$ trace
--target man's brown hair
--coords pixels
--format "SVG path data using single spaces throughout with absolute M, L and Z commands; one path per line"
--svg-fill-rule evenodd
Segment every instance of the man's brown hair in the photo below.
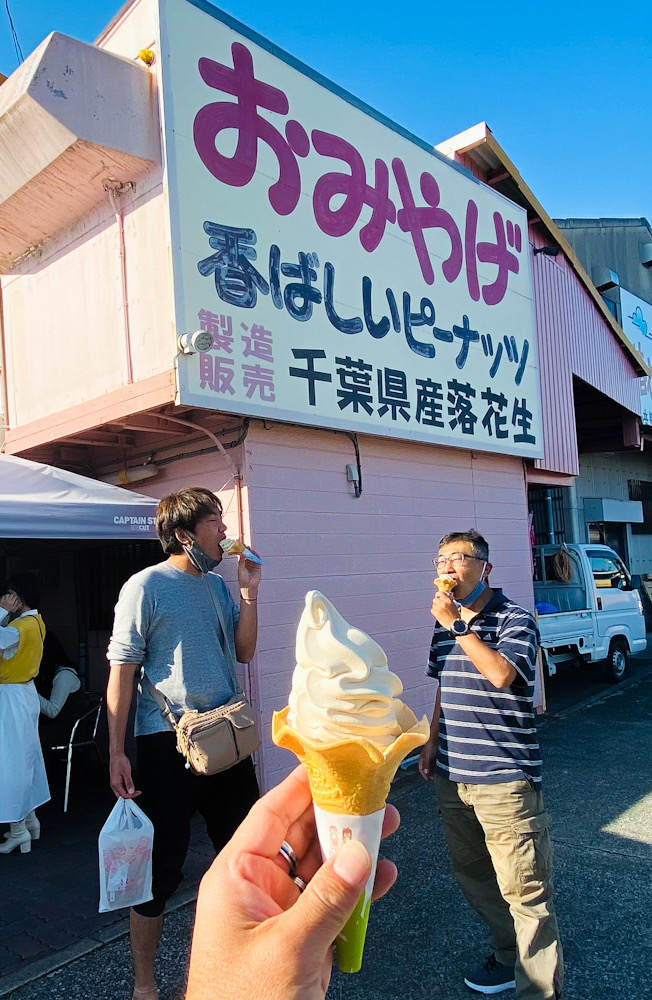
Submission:
M 209 490 L 199 487 L 186 487 L 162 498 L 159 502 L 156 513 L 156 528 L 163 550 L 167 554 L 182 554 L 183 547 L 176 537 L 175 531 L 180 528 L 193 534 L 198 522 L 203 518 L 217 514 L 222 515 L 222 506 L 218 498 Z
M 439 543 L 439 549 L 445 545 L 457 542 L 469 542 L 473 547 L 473 555 L 478 559 L 485 561 L 489 561 L 489 547 L 487 542 L 481 534 L 474 529 L 470 529 L 462 532 L 450 532 L 442 537 Z

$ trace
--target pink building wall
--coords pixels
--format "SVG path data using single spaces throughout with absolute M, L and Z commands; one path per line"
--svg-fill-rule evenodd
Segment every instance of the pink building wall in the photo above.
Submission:
M 40 256 L 25 263 L 17 273 L 2 277 L 2 289 L 7 367 L 12 373 L 8 396 L 9 427 L 15 428 L 104 395 L 127 384 L 123 325 L 120 250 L 116 221 L 107 199 L 106 206 L 76 228 L 49 242 Z M 123 202 L 134 383 L 173 368 L 175 349 L 165 205 L 159 169 Z
M 544 419 L 543 423 L 544 459 L 535 461 L 535 468 L 576 476 L 579 471 L 573 397 L 573 374 L 625 408 L 637 414 L 640 406 L 639 384 L 631 362 L 626 356 L 565 257 L 561 254 L 554 258 L 539 254 L 532 259 L 535 310 L 539 348 L 540 379 Z M 536 245 L 546 245 L 531 230 L 530 237 Z
M 296 627 L 307 590 L 320 589 L 350 622 L 370 633 L 386 651 L 391 667 L 403 680 L 406 701 L 418 715 L 432 712 L 435 688 L 424 674 L 433 623 L 429 610 L 433 591 L 432 559 L 439 539 L 446 531 L 475 527 L 488 537 L 495 569 L 491 578 L 493 586 L 504 586 L 511 596 L 532 608 L 533 599 L 527 530 L 527 509 L 522 460 L 360 436 L 363 493 L 357 501 L 346 481 L 345 465 L 354 459 L 347 437 L 323 431 L 255 424 L 246 440 L 247 486 L 252 513 L 252 543 L 266 558 L 264 589 L 259 606 L 261 626 L 255 669 L 265 745 L 263 779 L 268 786 L 277 782 L 293 764 L 292 756 L 270 744 L 268 735 L 272 712 L 286 705 L 293 667 Z
M 544 458 L 534 461 L 535 469 L 572 476 L 579 473 L 579 462 L 573 396 L 573 376 L 576 376 L 636 415 L 640 412 L 640 390 L 635 367 L 566 256 L 561 252 L 555 257 L 538 254 L 531 257 L 538 348 L 543 427 Z M 499 148 L 485 122 L 436 147 L 469 170 L 477 179 L 487 182 L 487 168 L 494 169 L 501 160 L 496 153 Z M 535 201 L 531 201 L 530 210 L 536 217 L 529 227 L 529 241 L 534 248 L 556 243 L 555 235 L 543 231 Z
M 123 317 L 122 271 L 119 227 L 108 195 L 102 194 L 102 175 L 95 180 L 100 194 L 99 207 L 77 224 L 57 233 L 1 280 L 7 369 L 12 373 L 6 404 L 9 428 L 23 427 L 128 386 Z M 173 313 L 168 212 L 163 167 L 154 165 L 148 173 L 138 176 L 134 191 L 116 197 L 123 214 L 133 384 L 172 370 L 177 352 Z M 134 0 L 104 32 L 102 46 L 128 59 L 135 59 L 142 48 L 154 44 L 156 36 L 156 4 L 151 0 Z M 157 90 L 158 66 L 156 61 L 150 73 L 154 96 Z M 150 115 L 152 111 L 140 101 L 133 106 Z M 128 175 L 116 178 L 122 183 L 134 179 Z
M 476 527 L 489 541 L 493 568 L 490 581 L 524 606 L 534 607 L 523 462 L 517 458 L 359 436 L 363 491 L 357 501 L 346 479 L 345 466 L 355 460 L 351 443 L 343 434 L 253 421 L 243 446 L 229 454 L 242 471 L 245 536 L 265 560 L 259 603 L 259 638 L 256 656 L 242 679 L 260 713 L 263 747 L 259 757 L 259 775 L 266 787 L 272 787 L 293 765 L 294 757 L 270 743 L 271 714 L 286 705 L 293 671 L 296 629 L 307 591 L 319 588 L 351 623 L 370 633 L 384 648 L 391 668 L 403 679 L 406 701 L 418 716 L 432 711 L 436 686 L 424 675 L 433 623 L 429 610 L 433 591 L 433 557 L 440 537 L 448 531 Z M 219 492 L 229 534 L 237 534 L 236 494 L 231 485 L 220 490 L 231 474 L 223 456 L 215 455 L 185 459 L 162 466 L 160 476 L 144 484 L 149 494 L 160 497 L 184 485 L 199 484 Z M 237 560 L 225 558 L 219 569 L 237 599 Z
M 293 765 L 292 755 L 272 745 L 269 734 L 272 712 L 286 705 L 293 671 L 296 629 L 307 590 L 320 589 L 349 621 L 370 633 L 385 648 L 391 668 L 403 679 L 406 701 L 418 715 L 432 712 L 435 688 L 424 672 L 433 623 L 429 610 L 433 591 L 432 559 L 439 539 L 446 531 L 475 527 L 488 538 L 494 567 L 490 581 L 528 608 L 533 606 L 523 465 L 521 459 L 359 436 L 363 482 L 361 499 L 355 500 L 344 467 L 354 460 L 351 442 L 342 434 L 253 421 L 242 449 L 231 453 L 234 462 L 242 467 L 244 483 L 245 535 L 266 560 L 259 602 L 260 631 L 257 652 L 246 681 L 261 718 L 264 749 L 259 756 L 261 778 L 267 788 L 276 783 Z M 217 491 L 231 475 L 222 456 L 186 459 L 164 466 L 161 476 L 146 483 L 148 492 L 159 497 L 183 485 L 198 484 Z M 230 486 L 221 492 L 229 533 L 238 532 L 234 492 Z M 226 558 L 220 570 L 237 598 L 236 560 Z
M 535 467 L 570 475 L 578 475 L 579 461 L 574 408 L 572 370 L 570 355 L 569 333 L 564 292 L 567 288 L 562 268 L 555 263 L 559 259 L 538 255 L 532 259 L 533 283 L 538 342 L 541 401 L 544 415 L 543 427 L 544 458 L 535 462 Z

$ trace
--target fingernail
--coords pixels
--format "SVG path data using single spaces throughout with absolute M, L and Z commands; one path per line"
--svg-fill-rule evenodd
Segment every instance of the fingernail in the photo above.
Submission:
M 337 875 L 350 885 L 357 885 L 368 873 L 370 860 L 369 855 L 363 844 L 358 841 L 352 840 L 344 843 L 335 859 L 333 867 Z

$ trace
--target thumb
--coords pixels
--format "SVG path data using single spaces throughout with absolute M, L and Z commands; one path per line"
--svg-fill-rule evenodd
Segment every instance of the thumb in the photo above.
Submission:
M 352 840 L 346 842 L 316 873 L 301 896 L 285 915 L 289 933 L 288 940 L 301 942 L 302 951 L 310 950 L 315 961 L 321 961 L 353 912 L 371 872 L 371 859 L 365 847 L 358 841 Z

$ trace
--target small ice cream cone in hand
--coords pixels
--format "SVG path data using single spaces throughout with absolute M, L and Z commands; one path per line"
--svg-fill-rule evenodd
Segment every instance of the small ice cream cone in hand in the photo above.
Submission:
M 443 574 L 435 578 L 434 582 L 439 592 L 450 593 L 456 586 L 458 581 L 449 574 Z
M 262 565 L 262 559 L 250 550 L 241 539 L 235 539 L 227 537 L 220 542 L 220 546 L 226 555 L 238 556 L 244 554 L 245 558 Z
M 324 859 L 338 849 L 346 839 L 362 840 L 372 859 L 372 872 L 364 893 L 336 943 L 339 968 L 345 972 L 358 972 L 361 964 L 385 804 L 394 774 L 405 755 L 428 740 L 429 726 L 425 716 L 419 723 L 411 710 L 395 697 L 403 691 L 399 678 L 389 670 L 386 656 L 380 646 L 363 632 L 350 626 L 323 595 L 313 590 L 306 595 L 306 604 L 298 627 L 296 649 L 297 660 L 288 708 L 274 714 L 272 725 L 273 742 L 292 751 L 305 766 L 309 776 L 320 843 Z
M 224 552 L 229 555 L 239 555 L 244 553 L 246 547 L 244 543 L 241 539 L 226 538 L 219 543 Z

